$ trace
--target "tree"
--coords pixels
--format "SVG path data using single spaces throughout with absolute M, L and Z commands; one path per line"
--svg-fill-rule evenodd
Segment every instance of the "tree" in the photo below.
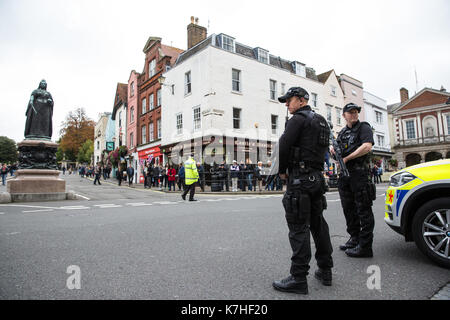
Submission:
M 79 108 L 73 111 L 70 111 L 65 120 L 62 124 L 62 128 L 60 132 L 61 138 L 60 146 L 65 155 L 66 159 L 73 161 L 77 159 L 79 150 L 82 145 L 89 140 L 93 141 L 94 139 L 95 122 L 89 118 L 87 116 L 84 108 Z
M 17 147 L 15 141 L 5 136 L 0 136 L 0 163 L 14 163 L 18 161 L 18 154 Z
M 87 140 L 87 141 L 83 143 L 83 144 L 79 149 L 77 157 L 77 161 L 80 163 L 90 163 L 94 152 L 94 144 L 92 140 Z

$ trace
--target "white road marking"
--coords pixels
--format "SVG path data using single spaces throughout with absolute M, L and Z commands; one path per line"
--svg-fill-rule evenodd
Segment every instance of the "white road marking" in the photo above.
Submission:
M 59 207 L 59 209 L 68 210 L 83 210 L 90 209 L 90 207 L 80 206 L 62 206 L 64 207 Z
M 0 215 L 4 215 L 5 213 L 4 212 L 0 212 Z
M 0 205 L 0 206 L 13 207 L 17 207 L 34 208 L 51 209 L 55 209 L 55 207 L 39 206 L 23 205 L 19 205 L 10 204 L 6 205 Z
M 140 202 L 142 203 L 126 203 L 126 205 L 127 205 L 135 207 L 142 206 L 151 206 L 154 204 L 144 203 Z
M 21 211 L 24 213 L 41 212 L 44 212 L 55 211 L 52 209 L 43 209 L 39 210 L 33 210 Z
M 85 199 L 88 200 L 90 200 L 90 198 L 84 196 L 79 194 L 75 194 L 75 195 Z
M 178 202 L 162 201 L 161 201 L 159 202 L 153 202 L 156 204 L 174 204 Z
M 20 234 L 20 232 L 14 232 L 10 233 L 3 234 L 8 236 L 9 235 L 13 235 Z
M 94 205 L 95 207 L 102 208 L 109 208 L 122 207 L 122 205 L 110 204 L 103 204 L 99 205 Z

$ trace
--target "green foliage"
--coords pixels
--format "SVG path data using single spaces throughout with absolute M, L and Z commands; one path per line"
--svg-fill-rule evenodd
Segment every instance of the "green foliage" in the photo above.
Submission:
M 58 163 L 59 162 L 63 160 L 64 158 L 64 153 L 61 147 L 58 147 L 57 151 L 55 155 L 56 155 L 56 159 Z
M 14 140 L 10 139 L 5 136 L 0 136 L 0 163 L 14 163 L 18 161 L 18 155 L 17 146 Z
M 90 163 L 92 159 L 92 156 L 94 152 L 94 145 L 93 141 L 89 139 L 90 140 L 85 141 L 79 149 L 78 151 L 77 160 L 80 163 Z
M 394 158 L 390 159 L 389 158 L 389 163 L 392 167 L 396 168 L 398 167 L 398 163 L 397 159 L 392 159 Z

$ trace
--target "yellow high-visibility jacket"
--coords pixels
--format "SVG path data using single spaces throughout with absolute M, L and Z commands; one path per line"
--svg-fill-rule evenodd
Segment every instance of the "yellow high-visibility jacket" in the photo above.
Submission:
M 199 177 L 195 160 L 191 157 L 186 161 L 184 165 L 185 167 L 185 183 L 186 185 L 190 185 L 198 181 Z

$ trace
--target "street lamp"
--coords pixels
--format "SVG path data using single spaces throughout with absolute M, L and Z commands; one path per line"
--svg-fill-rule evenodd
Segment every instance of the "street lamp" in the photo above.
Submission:
M 166 78 L 162 76 L 158 78 L 158 81 L 160 85 L 165 86 L 171 87 L 171 90 L 173 96 L 174 94 L 174 84 L 171 85 L 167 84 L 164 83 Z

